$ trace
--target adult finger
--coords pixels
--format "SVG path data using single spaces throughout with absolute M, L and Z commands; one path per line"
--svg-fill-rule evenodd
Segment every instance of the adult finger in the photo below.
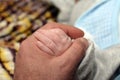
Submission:
M 75 40 L 71 46 L 64 54 L 59 57 L 63 58 L 61 59 L 65 61 L 62 62 L 69 63 L 69 65 L 73 67 L 78 65 L 84 56 L 85 54 L 85 52 L 88 46 L 88 43 L 86 39 L 82 38 L 79 38 Z M 70 64 L 69 62 L 70 60 Z
M 84 32 L 81 30 L 72 26 L 58 23 L 52 22 L 49 23 L 45 25 L 41 28 L 39 29 L 51 29 L 58 28 L 62 29 L 65 33 L 73 39 L 77 38 L 82 37 L 84 36 Z

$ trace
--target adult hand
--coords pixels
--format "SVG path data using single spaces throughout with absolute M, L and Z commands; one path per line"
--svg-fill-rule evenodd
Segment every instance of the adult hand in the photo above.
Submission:
M 47 54 L 43 51 L 39 49 L 36 45 L 37 39 L 32 35 L 28 38 L 22 42 L 20 49 L 16 57 L 16 64 L 14 80 L 74 80 L 74 75 L 78 66 L 80 62 L 84 56 L 85 50 L 87 49 L 88 45 L 87 41 L 83 38 L 82 37 L 84 34 L 81 30 L 77 29 L 76 28 L 61 24 L 55 23 L 50 23 L 41 28 L 42 29 L 48 29 L 59 28 L 61 29 L 68 35 L 75 40 L 73 42 L 71 45 L 62 55 L 58 56 L 54 56 Z M 82 38 L 79 38 L 80 37 Z

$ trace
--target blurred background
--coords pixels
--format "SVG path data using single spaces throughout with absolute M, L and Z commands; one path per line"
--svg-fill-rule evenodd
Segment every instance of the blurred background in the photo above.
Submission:
M 57 22 L 57 17 L 60 11 L 52 2 L 45 0 L 0 0 L 0 80 L 12 80 L 14 75 L 14 69 L 15 55 L 16 55 L 18 50 L 19 50 L 20 43 L 35 31 L 42 26 L 48 22 L 53 22 L 51 21 Z

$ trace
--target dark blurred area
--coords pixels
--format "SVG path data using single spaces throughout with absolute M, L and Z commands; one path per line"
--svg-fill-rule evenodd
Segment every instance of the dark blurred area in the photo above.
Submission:
M 49 3 L 44 0 L 0 0 L 0 71 L 4 71 L 2 72 L 7 74 L 6 75 L 0 75 L 0 79 L 2 77 L 4 79 L 1 79 L 0 80 L 11 80 L 14 74 L 14 66 L 15 56 L 17 52 L 19 49 L 20 43 L 35 31 L 42 26 L 48 22 L 55 21 L 55 22 L 57 21 L 57 17 L 59 13 L 59 9 L 51 3 Z

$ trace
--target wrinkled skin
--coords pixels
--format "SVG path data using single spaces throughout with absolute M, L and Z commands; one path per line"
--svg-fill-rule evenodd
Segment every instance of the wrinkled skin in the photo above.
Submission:
M 28 38 L 22 42 L 20 49 L 16 57 L 15 73 L 14 80 L 74 80 L 74 75 L 79 64 L 83 57 L 84 57 L 86 49 L 87 49 L 88 45 L 88 43 L 86 39 L 82 38 L 84 34 L 81 30 L 75 28 L 70 26 L 56 23 L 49 23 L 47 24 L 37 31 L 36 32 Z M 58 56 L 50 55 L 45 51 L 41 50 L 39 46 L 38 45 L 38 38 L 36 38 L 35 34 L 41 30 L 41 29 L 44 30 L 57 29 L 55 28 L 59 29 L 58 28 L 62 30 L 72 39 L 74 39 L 68 49 L 65 50 L 62 54 Z
M 68 36 L 67 35 L 65 32 L 58 28 L 59 29 L 55 28 L 57 29 L 44 30 L 40 30 L 36 32 L 35 32 L 34 36 L 36 37 L 37 40 L 38 38 L 37 45 L 39 48 L 40 49 L 45 52 L 51 55 L 56 55 L 56 56 L 61 54 L 62 53 L 67 49 L 69 48 L 69 47 L 72 43 L 72 39 Z

